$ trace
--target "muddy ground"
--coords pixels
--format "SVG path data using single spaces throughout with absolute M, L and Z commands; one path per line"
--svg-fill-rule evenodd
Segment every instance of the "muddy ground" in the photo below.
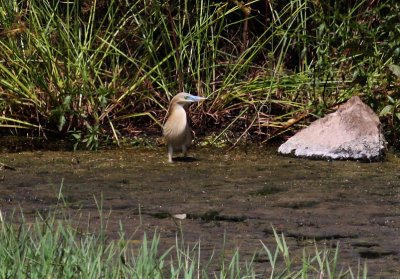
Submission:
M 111 209 L 107 230 L 110 238 L 119 238 L 119 221 L 123 224 L 125 233 L 134 239 L 141 239 L 143 230 L 152 234 L 156 229 L 160 235 L 162 249 L 174 245 L 181 226 L 186 245 L 201 241 L 202 255 L 206 259 L 215 250 L 219 252 L 223 245 L 226 254 L 238 247 L 243 260 L 249 260 L 253 254 L 258 253 L 255 261 L 261 273 L 268 266 L 266 254 L 262 251 L 261 241 L 274 251 L 275 245 L 272 227 L 284 234 L 294 261 L 300 263 L 303 250 L 314 252 L 314 240 L 318 248 L 340 246 L 340 267 L 346 268 L 350 265 L 356 271 L 358 265 L 367 262 L 369 278 L 400 278 L 400 160 L 391 154 L 385 162 L 371 163 L 340 161 L 316 161 L 277 156 L 275 147 L 265 148 L 239 149 L 227 152 L 222 149 L 194 149 L 191 154 L 197 159 L 168 164 L 165 149 L 129 149 L 94 152 L 69 152 L 39 151 L 1 154 L 1 162 L 16 169 L 4 169 L 0 171 L 0 204 L 3 215 L 10 216 L 13 210 L 21 208 L 27 217 L 38 212 L 45 213 L 55 208 L 60 189 L 68 207 L 90 218 L 93 225 L 99 222 L 97 201 L 101 201 L 107 212 Z M 187 214 L 187 218 L 181 221 L 170 218 L 174 214 Z

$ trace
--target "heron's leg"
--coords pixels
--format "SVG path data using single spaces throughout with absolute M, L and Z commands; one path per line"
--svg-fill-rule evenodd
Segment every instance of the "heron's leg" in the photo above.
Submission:
M 168 162 L 172 163 L 173 162 L 172 158 L 173 152 L 173 147 L 170 145 L 168 145 Z
M 184 157 L 187 157 L 187 146 L 186 145 L 182 145 L 182 152 Z

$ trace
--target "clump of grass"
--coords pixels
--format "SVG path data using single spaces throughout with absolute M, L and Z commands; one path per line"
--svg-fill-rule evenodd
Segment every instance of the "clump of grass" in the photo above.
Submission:
M 70 136 L 79 145 L 94 149 L 104 142 L 120 143 L 123 136 L 149 132 L 158 133 L 170 100 L 175 93 L 183 90 L 207 96 L 209 101 L 192 109 L 194 126 L 213 129 L 216 133 L 215 139 L 230 134 L 270 139 L 302 123 L 304 119 L 319 117 L 354 94 L 359 94 L 382 116 L 393 142 L 398 138 L 399 112 L 397 103 L 400 54 L 399 31 L 396 27 L 400 4 L 391 0 L 373 2 L 364 0 L 350 2 L 343 0 L 326 3 L 302 0 L 283 2 L 255 0 L 244 3 L 240 1 L 180 0 L 175 2 L 134 0 L 124 1 L 78 1 L 0 0 L 0 126 L 13 133 L 26 129 L 36 136 L 44 136 L 54 133 L 59 136 Z M 240 136 L 232 142 L 244 138 Z
M 364 267 L 359 266 L 355 273 L 350 267 L 339 269 L 338 261 L 339 259 L 339 245 L 337 245 L 335 250 L 324 248 L 322 250 L 315 245 L 314 253 L 309 253 L 303 250 L 303 255 L 301 260 L 302 264 L 301 266 L 295 266 L 293 259 L 290 255 L 289 248 L 286 243 L 285 238 L 283 233 L 280 235 L 273 229 L 276 245 L 275 254 L 267 247 L 263 244 L 264 251 L 267 253 L 271 269 L 270 278 L 332 278 L 367 278 L 367 267 L 365 262 Z
M 360 268 L 355 272 L 349 268 L 339 270 L 338 262 L 339 258 L 339 248 L 333 251 L 327 249 L 319 250 L 316 246 L 313 254 L 304 253 L 300 264 L 296 265 L 291 257 L 283 234 L 279 235 L 274 231 L 276 246 L 274 251 L 263 244 L 261 248 L 250 261 L 241 260 L 240 251 L 235 251 L 232 256 L 219 259 L 211 258 L 205 262 L 201 257 L 201 250 L 200 243 L 196 244 L 191 247 L 185 245 L 183 239 L 177 238 L 176 245 L 165 251 L 159 251 L 160 235 L 156 233 L 150 240 L 145 233 L 138 247 L 133 247 L 130 240 L 126 238 L 121 228 L 120 240 L 108 240 L 104 237 L 106 233 L 106 226 L 101 226 L 100 231 L 93 233 L 84 230 L 65 217 L 57 218 L 61 215 L 50 214 L 48 218 L 37 218 L 33 222 L 10 220 L 5 220 L 1 214 L 0 233 L 0 278 L 7 278 L 268 278 L 306 278 L 310 277 L 327 278 L 367 278 L 367 267 Z M 264 272 L 256 271 L 254 259 L 261 254 L 266 254 L 268 259 Z
M 78 2 L 42 1 L 33 0 L 25 1 L 15 1 L 1 0 L 0 22 L 3 28 L 1 33 L 0 48 L 1 98 L 3 102 L 3 112 L 8 119 L 2 118 L 2 128 L 12 123 L 19 128 L 28 128 L 35 125 L 40 136 L 56 130 L 61 135 L 69 134 L 79 143 L 84 143 L 88 147 L 96 148 L 101 140 L 102 125 L 112 125 L 104 113 L 117 92 L 124 87 L 124 79 L 120 77 L 121 69 L 125 67 L 119 60 L 119 56 L 112 48 L 119 44 L 116 39 L 128 21 L 127 16 L 118 17 L 114 0 L 110 3 L 109 8 L 101 15 L 97 15 L 96 0 L 92 6 L 81 7 Z

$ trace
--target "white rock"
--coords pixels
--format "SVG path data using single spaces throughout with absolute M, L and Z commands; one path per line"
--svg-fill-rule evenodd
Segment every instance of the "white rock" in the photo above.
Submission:
M 380 122 L 378 117 L 369 106 L 363 103 L 359 97 L 355 96 L 339 107 L 337 111 L 315 121 L 308 127 L 300 131 L 279 147 L 278 152 L 282 154 L 293 154 L 297 156 L 318 158 L 335 159 L 350 159 L 373 160 L 381 158 L 385 149 L 386 142 L 380 128 Z

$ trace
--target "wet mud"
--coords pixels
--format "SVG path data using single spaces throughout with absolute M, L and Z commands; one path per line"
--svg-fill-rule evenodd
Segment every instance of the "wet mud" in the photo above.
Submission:
M 284 234 L 295 265 L 300 264 L 303 250 L 313 253 L 315 245 L 319 248 L 334 248 L 339 245 L 339 268 L 351 266 L 355 269 L 367 261 L 369 278 L 399 278 L 400 271 L 400 160 L 390 153 L 385 162 L 367 163 L 344 161 L 317 161 L 278 156 L 275 146 L 245 150 L 237 149 L 226 153 L 221 149 L 198 148 L 191 151 L 192 159 L 179 161 L 173 164 L 167 163 L 166 149 L 131 149 L 84 152 L 33 151 L 1 154 L 1 163 L 8 167 L 0 169 L 0 205 L 3 216 L 11 216 L 13 211 L 23 211 L 26 216 L 49 212 L 57 208 L 61 191 L 65 204 L 77 219 L 89 219 L 94 226 L 99 225 L 99 204 L 106 213 L 107 231 L 109 239 L 118 239 L 121 223 L 126 236 L 139 240 L 145 231 L 151 236 L 155 230 L 160 234 L 161 248 L 168 248 L 175 244 L 176 238 L 182 231 L 185 244 L 192 245 L 200 241 L 203 258 L 208 259 L 214 251 L 223 251 L 227 257 L 238 247 L 243 261 L 248 260 L 256 253 L 255 262 L 261 272 L 267 267 L 267 256 L 263 253 L 261 241 L 271 249 L 276 250 L 273 229 Z M 173 214 L 186 214 L 186 219 L 180 220 L 172 218 Z

